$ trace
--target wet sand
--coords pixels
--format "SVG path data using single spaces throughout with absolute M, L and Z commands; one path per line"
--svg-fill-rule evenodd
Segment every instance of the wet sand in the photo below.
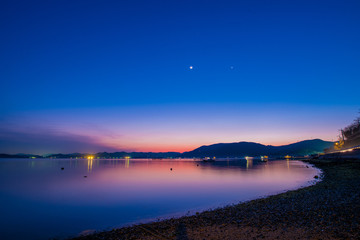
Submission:
M 360 161 L 354 161 L 341 162 L 330 160 L 315 160 L 310 162 L 323 171 L 324 175 L 323 181 L 315 185 L 308 187 L 268 197 L 197 214 L 193 216 L 188 216 L 151 223 L 132 226 L 75 238 L 80 240 L 91 239 L 217 239 L 223 240 L 228 239 L 360 239 Z

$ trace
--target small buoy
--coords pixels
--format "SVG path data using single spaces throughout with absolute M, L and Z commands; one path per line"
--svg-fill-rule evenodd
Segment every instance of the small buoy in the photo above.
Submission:
M 61 170 L 64 170 L 64 167 L 62 167 Z
M 171 171 L 174 169 L 170 168 Z
M 87 178 L 87 176 L 84 176 L 84 178 Z

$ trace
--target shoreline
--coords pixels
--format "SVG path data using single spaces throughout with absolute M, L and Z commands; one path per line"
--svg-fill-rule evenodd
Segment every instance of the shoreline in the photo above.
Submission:
M 312 164 L 323 172 L 322 180 L 316 184 L 295 190 L 290 190 L 283 193 L 203 212 L 193 215 L 130 226 L 73 238 L 77 240 L 94 239 L 255 239 L 287 239 L 291 238 L 298 239 L 354 239 L 360 237 L 360 161 L 354 161 L 338 162 L 336 161 L 311 160 L 303 162 Z

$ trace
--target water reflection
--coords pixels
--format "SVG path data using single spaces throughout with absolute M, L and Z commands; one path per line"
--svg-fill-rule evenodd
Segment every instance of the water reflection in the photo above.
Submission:
M 275 161 L 263 162 L 255 159 L 229 160 L 210 162 L 195 161 L 191 159 L 180 160 L 122 159 L 101 160 L 97 159 L 73 159 L 69 160 L 51 159 L 24 160 L 20 159 L 1 159 L 0 164 L 0 195 L 2 202 L 0 206 L 0 229 L 2 233 L 2 239 L 47 239 L 53 237 L 61 238 L 76 234 L 86 229 L 95 229 L 99 230 L 163 216 L 171 216 L 200 210 L 251 199 L 304 185 L 318 173 L 316 169 L 306 168 L 304 163 L 293 161 Z M 22 224 L 22 232 L 18 231 L 18 224 Z M 87 174 L 87 178 L 82 177 Z
M 253 164 L 253 159 L 251 158 L 246 158 L 246 169 L 252 168 Z
M 88 170 L 89 173 L 92 172 L 93 163 L 93 159 L 91 158 L 90 158 L 87 160 Z

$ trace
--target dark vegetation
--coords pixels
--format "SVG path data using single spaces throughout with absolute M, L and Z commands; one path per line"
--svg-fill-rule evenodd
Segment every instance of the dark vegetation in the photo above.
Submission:
M 340 151 L 360 146 L 360 117 L 359 117 L 354 120 L 354 122 L 343 129 L 340 129 L 340 133 L 338 137 L 338 141 L 334 143 L 334 145 L 324 150 L 325 153 L 333 153 L 337 151 Z
M 353 123 L 343 129 L 341 129 L 341 138 L 344 142 L 344 147 L 352 147 L 358 145 L 360 145 L 360 117 L 356 118 Z

